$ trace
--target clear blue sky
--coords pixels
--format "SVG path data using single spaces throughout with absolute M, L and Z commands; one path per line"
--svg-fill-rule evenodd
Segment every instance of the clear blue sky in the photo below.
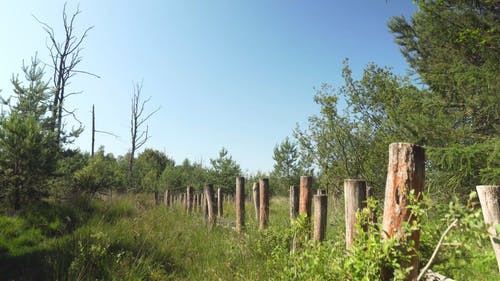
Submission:
M 75 23 L 78 32 L 86 27 L 95 26 L 84 43 L 83 60 L 79 68 L 100 75 L 100 79 L 84 75 L 73 77 L 70 91 L 84 91 L 81 95 L 69 97 L 66 107 L 75 109 L 86 130 L 75 143 L 82 151 L 90 151 L 91 117 L 92 103 L 96 106 L 96 128 L 117 134 L 119 138 L 99 134 L 96 138 L 97 145 L 104 145 L 106 151 L 121 156 L 129 150 L 130 99 L 133 91 L 133 83 L 143 81 L 143 97 L 150 97 L 149 111 L 161 106 L 161 110 L 148 121 L 151 138 L 145 146 L 162 150 L 179 163 L 185 158 L 208 165 L 222 147 L 226 147 L 245 172 L 271 171 L 273 165 L 272 152 L 275 145 L 291 134 L 297 123 L 305 124 L 307 117 L 318 112 L 319 108 L 313 102 L 314 88 L 328 82 L 336 87 L 342 84 L 341 71 L 343 58 L 349 58 L 355 75 L 359 76 L 368 62 L 394 67 L 395 72 L 404 73 L 408 67 L 388 31 L 386 23 L 391 16 L 411 15 L 416 8 L 411 1 L 360 0 L 350 1 L 329 1 L 269 0 L 247 1 L 222 0 L 200 1 L 68 1 L 68 12 L 74 11 L 79 2 L 82 12 Z M 56 34 L 61 35 L 63 1 L 18 1 L 0 2 L 0 88 L 4 98 L 12 93 L 10 79 L 13 73 L 19 73 L 23 58 L 27 62 L 36 51 L 44 62 L 49 62 L 46 46 L 46 35 L 32 14 L 56 28 Z M 46 67 L 48 79 L 51 71 Z

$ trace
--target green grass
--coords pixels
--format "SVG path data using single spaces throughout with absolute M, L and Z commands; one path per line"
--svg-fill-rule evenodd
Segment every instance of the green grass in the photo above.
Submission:
M 47 202 L 33 207 L 18 216 L 0 216 L 0 280 L 273 280 L 286 280 L 293 276 L 298 280 L 335 280 L 336 274 L 344 270 L 343 264 L 347 258 L 343 240 L 344 230 L 343 201 L 329 202 L 327 234 L 328 241 L 319 246 L 306 242 L 299 253 L 291 256 L 289 249 L 294 233 L 290 228 L 288 200 L 280 197 L 272 198 L 270 208 L 269 231 L 258 232 L 253 206 L 249 201 L 246 205 L 246 227 L 244 233 L 238 234 L 231 228 L 231 224 L 224 223 L 209 231 L 202 214 L 196 211 L 189 215 L 178 205 L 169 208 L 154 205 L 151 195 L 127 195 L 108 201 L 90 201 L 84 198 L 77 198 L 65 203 Z M 432 269 L 457 280 L 499 280 L 494 256 L 488 241 L 481 243 L 471 243 L 460 252 L 450 246 L 442 251 Z M 442 227 L 437 225 L 440 214 L 432 214 L 425 222 L 424 228 L 430 228 L 422 238 L 422 253 L 427 256 L 432 250 Z M 233 203 L 224 202 L 224 222 L 234 221 L 235 212 Z M 461 232 L 453 232 L 456 237 Z

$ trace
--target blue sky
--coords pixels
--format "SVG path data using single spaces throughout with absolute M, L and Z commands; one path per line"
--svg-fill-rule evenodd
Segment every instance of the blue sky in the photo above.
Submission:
M 405 73 L 408 67 L 395 44 L 386 24 L 391 16 L 410 15 L 416 10 L 411 1 L 360 0 L 348 1 L 300 1 L 296 0 L 256 1 L 213 0 L 209 1 L 67 1 L 68 12 L 74 11 L 79 3 L 82 12 L 76 20 L 76 30 L 80 31 L 89 26 L 94 26 L 84 43 L 83 60 L 78 68 L 99 75 L 101 79 L 81 74 L 72 78 L 70 90 L 84 93 L 68 98 L 66 106 L 75 110 L 86 129 L 74 144 L 84 151 L 90 151 L 91 107 L 96 104 L 96 129 L 113 132 L 120 138 L 99 134 L 95 137 L 97 145 L 104 145 L 107 152 L 123 156 L 130 148 L 130 103 L 134 82 L 143 81 L 142 96 L 151 98 L 147 109 L 162 108 L 148 122 L 151 138 L 145 146 L 159 149 L 180 163 L 185 157 L 209 165 L 209 158 L 215 158 L 221 148 L 226 147 L 245 172 L 270 171 L 273 165 L 272 152 L 275 145 L 291 134 L 297 123 L 305 124 L 307 118 L 320 110 L 313 102 L 314 88 L 328 82 L 335 87 L 341 86 L 342 61 L 348 57 L 356 77 L 360 75 L 365 65 L 370 62 L 393 67 L 396 73 Z M 27 61 L 37 52 L 42 61 L 49 62 L 45 34 L 32 15 L 54 27 L 57 34 L 62 35 L 62 10 L 64 1 L 19 1 L 0 2 L 0 88 L 4 97 L 13 93 L 10 79 L 13 73 L 19 73 L 23 60 Z M 47 79 L 51 71 L 47 66 Z M 68 118 L 68 127 L 73 123 Z

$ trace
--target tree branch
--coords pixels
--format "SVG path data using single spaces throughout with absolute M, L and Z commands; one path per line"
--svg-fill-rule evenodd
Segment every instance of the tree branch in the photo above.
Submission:
M 440 248 L 443 244 L 445 238 L 449 231 L 455 226 L 457 225 L 458 219 L 455 219 L 447 228 L 443 233 L 431 257 L 428 262 L 421 271 L 417 279 L 417 281 L 420 281 L 425 275 L 430 266 L 434 260 Z

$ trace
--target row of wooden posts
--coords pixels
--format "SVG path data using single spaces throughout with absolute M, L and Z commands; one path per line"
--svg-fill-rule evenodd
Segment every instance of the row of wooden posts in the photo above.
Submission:
M 387 239 L 391 237 L 404 237 L 404 224 L 417 219 L 408 206 L 410 202 L 411 192 L 418 201 L 424 188 L 425 168 L 425 163 L 424 149 L 417 145 L 405 143 L 392 143 L 389 148 L 389 158 L 383 214 L 382 231 L 382 238 Z M 299 215 L 305 215 L 308 220 L 313 217 L 313 239 L 321 243 L 325 238 L 327 219 L 327 211 L 328 195 L 322 190 L 318 190 L 317 194 L 313 195 L 311 176 L 301 176 L 299 189 L 294 186 L 290 186 L 290 219 L 294 219 Z M 205 213 L 209 227 L 213 227 L 216 222 L 216 213 L 221 218 L 223 214 L 223 195 L 221 189 L 217 190 L 217 201 L 214 194 L 213 185 L 209 184 L 204 187 L 204 194 L 194 194 L 193 187 L 189 187 L 180 199 L 165 191 L 165 205 L 171 205 L 175 200 L 183 202 L 186 211 L 191 212 L 196 208 L 201 209 L 203 201 Z M 354 179 L 347 179 L 344 183 L 346 238 L 346 247 L 351 248 L 355 235 L 356 213 L 367 206 L 367 200 L 372 194 L 372 190 L 364 180 Z M 490 234 L 500 270 L 500 245 L 494 242 L 495 233 L 494 226 L 500 223 L 500 186 L 478 186 L 477 189 L 484 216 L 485 222 L 490 225 Z M 269 180 L 265 178 L 253 184 L 252 192 L 256 218 L 259 223 L 259 230 L 267 229 L 269 218 Z M 245 179 L 237 176 L 234 200 L 236 209 L 235 229 L 239 233 L 245 229 Z M 415 230 L 410 237 L 414 243 L 411 263 L 412 269 L 407 280 L 417 280 L 419 273 L 417 249 L 419 245 L 419 231 Z M 314 217 L 312 213 L 312 202 L 314 206 Z

